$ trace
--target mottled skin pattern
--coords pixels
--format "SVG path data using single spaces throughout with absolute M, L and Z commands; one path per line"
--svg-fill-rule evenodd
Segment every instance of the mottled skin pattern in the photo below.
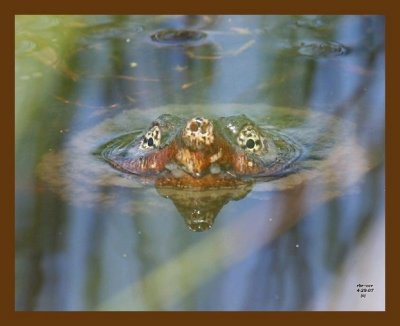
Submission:
M 102 157 L 110 164 L 119 170 L 141 176 L 155 177 L 157 186 L 169 186 L 183 188 L 187 187 L 198 188 L 225 187 L 234 187 L 248 181 L 248 177 L 269 176 L 279 174 L 291 163 L 299 157 L 301 150 L 296 142 L 273 128 L 262 129 L 244 115 L 215 119 L 207 119 L 203 117 L 197 117 L 185 119 L 167 114 L 164 114 L 154 121 L 147 131 L 127 142 L 122 142 L 117 139 L 107 144 L 102 150 Z

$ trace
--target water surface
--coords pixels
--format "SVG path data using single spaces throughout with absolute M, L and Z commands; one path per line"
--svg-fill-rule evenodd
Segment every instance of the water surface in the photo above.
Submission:
M 16 310 L 384 310 L 384 82 L 384 18 L 380 16 L 16 16 L 16 61 L 16 230 Z M 336 150 L 341 151 L 356 143 L 355 155 L 339 156 L 337 167 L 333 163 L 311 183 L 293 181 L 282 186 L 266 183 L 228 193 L 206 194 L 200 199 L 217 213 L 210 230 L 203 232 L 191 232 L 181 210 L 191 210 L 199 195 L 188 192 L 166 193 L 152 186 L 136 185 L 135 180 L 113 175 L 108 166 L 82 157 L 89 140 L 100 143 L 123 129 L 144 128 L 164 110 L 183 115 L 230 115 L 239 108 L 251 118 L 259 118 L 271 108 L 283 108 L 306 115 L 321 114 L 343 121 L 343 136 L 349 123 L 355 128 Z M 374 290 L 362 298 L 356 284 L 373 284 Z M 107 132 L 93 133 L 104 123 L 110 128 Z M 115 129 L 106 121 L 118 121 Z

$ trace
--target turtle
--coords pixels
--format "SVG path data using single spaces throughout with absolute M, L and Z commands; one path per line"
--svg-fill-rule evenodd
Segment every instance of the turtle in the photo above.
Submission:
M 144 110 L 135 109 L 127 110 L 71 137 L 60 152 L 48 153 L 39 166 L 38 172 L 43 180 L 65 198 L 81 204 L 92 205 L 100 203 L 117 201 L 116 193 L 104 191 L 104 187 L 137 188 L 152 191 L 172 200 L 191 230 L 202 231 L 210 228 L 222 207 L 232 200 L 239 200 L 247 196 L 264 199 L 270 194 L 306 185 L 315 194 L 315 198 L 327 199 L 336 196 L 360 180 L 363 174 L 371 168 L 365 149 L 359 144 L 355 135 L 355 126 L 350 122 L 327 113 L 295 108 L 273 107 L 260 102 L 259 104 L 171 105 Z M 217 117 L 216 112 L 224 113 Z

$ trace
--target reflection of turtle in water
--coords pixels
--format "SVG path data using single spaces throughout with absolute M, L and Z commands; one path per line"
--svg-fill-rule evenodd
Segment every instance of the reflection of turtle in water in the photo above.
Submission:
M 355 141 L 352 124 L 326 114 L 286 108 L 271 108 L 264 105 L 230 105 L 205 106 L 195 105 L 161 107 L 145 111 L 133 110 L 127 111 L 71 138 L 63 151 L 47 155 L 40 166 L 39 174 L 64 197 L 76 203 L 92 204 L 116 200 L 112 191 L 104 191 L 105 187 L 119 186 L 136 188 L 148 184 L 154 184 L 159 194 L 173 200 L 177 208 L 194 230 L 202 230 L 208 227 L 225 203 L 245 197 L 253 189 L 249 196 L 265 197 L 268 192 L 293 188 L 300 185 L 306 185 L 323 200 L 337 195 L 360 178 L 368 168 L 364 151 Z M 232 117 L 212 119 L 212 112 L 221 112 Z M 196 117 L 182 118 L 184 112 L 196 112 Z M 252 117 L 248 119 L 243 112 Z M 148 129 L 142 128 L 150 124 Z
M 190 230 L 195 231 L 204 231 L 209 229 L 213 224 L 216 217 L 223 206 L 232 200 L 239 200 L 245 197 L 251 191 L 252 187 L 251 182 L 246 184 L 240 185 L 234 188 L 210 189 L 195 190 L 197 189 L 184 189 L 186 190 L 168 187 L 161 187 L 157 186 L 158 193 L 164 197 L 171 199 L 179 212 L 184 218 L 186 223 Z

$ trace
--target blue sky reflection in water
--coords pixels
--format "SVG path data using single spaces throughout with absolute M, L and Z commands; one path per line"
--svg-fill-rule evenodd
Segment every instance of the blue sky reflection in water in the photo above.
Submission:
M 376 16 L 17 16 L 16 24 L 16 310 L 384 310 L 384 90 L 384 17 Z M 109 139 L 110 135 L 99 132 L 98 125 L 107 125 L 110 133 L 135 125 L 144 128 L 164 110 L 183 115 L 230 115 L 245 107 L 246 114 L 261 124 L 263 106 L 289 108 L 292 112 L 329 114 L 343 120 L 343 134 L 348 122 L 355 125 L 355 138 L 365 151 L 365 165 L 362 170 L 356 161 L 347 164 L 359 172 L 354 180 L 338 168 L 323 176 L 332 181 L 312 186 L 306 183 L 270 189 L 268 184 L 254 187 L 240 199 L 222 203 L 211 229 L 204 232 L 191 232 L 174 202 L 152 186 L 142 187 L 130 179 L 115 179 L 98 173 L 98 163 L 80 157 L 89 143 Z M 154 32 L 172 29 L 189 29 L 206 33 L 206 37 L 189 42 L 156 42 L 150 38 Z M 362 298 L 356 284 L 373 284 L 373 291 Z

